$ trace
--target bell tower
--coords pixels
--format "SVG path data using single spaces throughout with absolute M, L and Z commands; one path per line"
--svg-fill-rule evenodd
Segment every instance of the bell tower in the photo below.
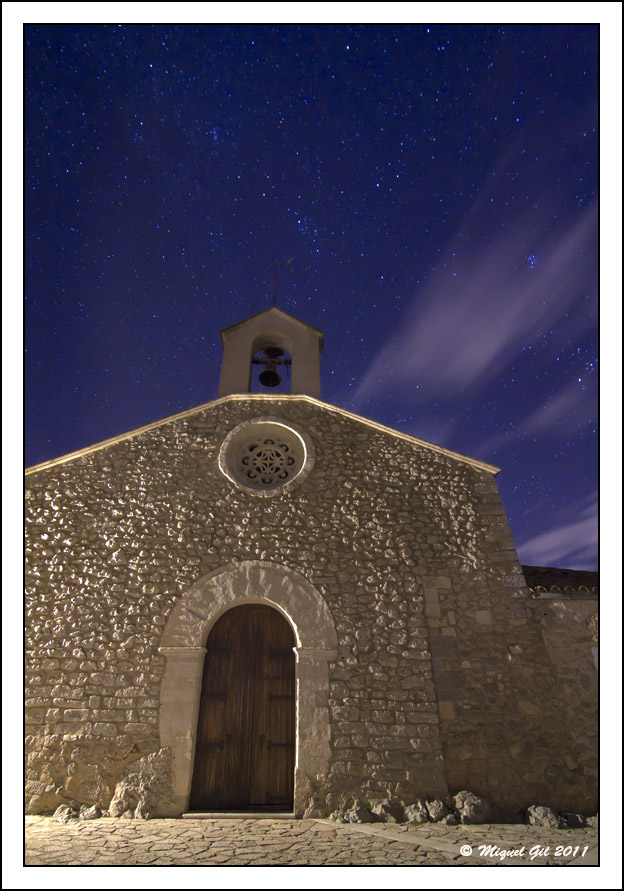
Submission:
M 253 392 L 254 368 L 261 367 L 259 382 L 265 392 L 290 381 L 289 393 L 307 395 L 320 399 L 320 355 L 323 344 L 323 333 L 274 306 L 221 331 L 223 357 L 218 396 L 249 393 Z

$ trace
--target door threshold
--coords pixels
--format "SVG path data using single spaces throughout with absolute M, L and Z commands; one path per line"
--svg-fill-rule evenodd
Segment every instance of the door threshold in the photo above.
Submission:
M 239 811 L 197 811 L 187 812 L 182 814 L 182 819 L 211 819 L 215 820 L 226 819 L 255 819 L 292 820 L 296 819 L 294 812 L 272 811 L 248 810 L 243 810 Z

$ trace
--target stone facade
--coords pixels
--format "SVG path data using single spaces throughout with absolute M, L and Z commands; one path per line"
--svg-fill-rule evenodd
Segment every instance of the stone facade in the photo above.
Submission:
M 496 469 L 392 431 L 305 396 L 229 396 L 73 455 L 32 468 L 27 474 L 27 810 L 44 813 L 69 800 L 108 809 L 111 801 L 127 800 L 128 777 L 137 775 L 150 789 L 149 812 L 174 817 L 188 807 L 202 662 L 209 629 L 227 608 L 245 602 L 269 603 L 289 618 L 297 640 L 297 764 L 295 772 L 295 814 L 325 815 L 355 796 L 371 803 L 390 797 L 409 802 L 468 789 L 490 800 L 499 816 L 512 816 L 535 801 L 561 810 L 596 811 L 594 730 L 573 658 L 548 630 L 525 582 L 493 475 Z M 314 464 L 300 481 L 261 499 L 236 485 L 218 469 L 223 440 L 241 423 L 270 415 L 303 430 L 314 447 Z M 158 778 L 151 786 L 144 776 L 157 752 Z
M 598 777 L 598 692 L 597 649 L 598 605 L 596 596 L 585 599 L 546 599 L 532 602 L 532 619 L 540 624 L 548 655 L 558 683 L 563 690 L 569 731 L 575 747 L 564 754 L 561 775 L 563 782 L 568 783 L 574 776 L 577 793 L 572 810 L 587 812 L 596 801 L 596 789 Z

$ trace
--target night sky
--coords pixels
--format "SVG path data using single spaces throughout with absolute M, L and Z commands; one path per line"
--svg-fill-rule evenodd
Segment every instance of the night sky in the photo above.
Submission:
M 216 398 L 221 357 L 220 330 L 271 305 L 273 266 L 278 262 L 277 306 L 325 332 L 322 372 L 322 400 L 501 468 L 497 479 L 522 563 L 596 569 L 597 431 L 598 25 L 25 25 L 25 463 L 31 466 Z

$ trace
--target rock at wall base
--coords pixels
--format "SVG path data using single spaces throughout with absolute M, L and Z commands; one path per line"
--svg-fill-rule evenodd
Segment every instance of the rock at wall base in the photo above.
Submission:
M 489 822 L 492 812 L 492 808 L 488 801 L 475 794 L 465 790 L 456 794 L 452 800 L 452 806 L 462 824 L 480 824 Z
M 563 822 L 552 808 L 536 805 L 532 805 L 527 809 L 526 816 L 526 822 L 530 825 L 553 829 L 560 828 Z
M 438 800 L 428 801 L 426 805 L 430 820 L 433 822 L 439 822 L 449 814 L 449 809 L 442 801 Z

